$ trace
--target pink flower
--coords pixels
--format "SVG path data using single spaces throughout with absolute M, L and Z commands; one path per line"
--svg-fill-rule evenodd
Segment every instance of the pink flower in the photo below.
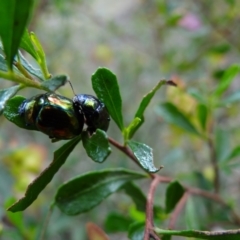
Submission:
M 201 27 L 201 22 L 199 18 L 195 15 L 191 13 L 188 13 L 184 15 L 179 22 L 179 26 L 180 26 L 187 29 L 188 30 L 192 31 L 197 30 Z

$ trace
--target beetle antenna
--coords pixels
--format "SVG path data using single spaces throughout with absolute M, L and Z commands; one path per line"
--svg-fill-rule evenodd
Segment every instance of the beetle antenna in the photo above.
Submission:
M 69 83 L 72 90 L 75 96 L 76 96 L 76 94 L 73 88 L 72 84 L 70 80 L 68 80 L 68 84 Z

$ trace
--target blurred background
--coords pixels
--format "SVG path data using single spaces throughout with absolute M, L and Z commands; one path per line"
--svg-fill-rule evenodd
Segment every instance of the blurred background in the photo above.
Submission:
M 70 78 L 76 93 L 94 94 L 91 85 L 91 76 L 99 66 L 109 68 L 118 78 L 123 101 L 123 112 L 125 125 L 129 124 L 134 115 L 143 96 L 149 91 L 162 79 L 171 79 L 179 85 L 177 89 L 165 86 L 158 91 L 146 112 L 145 123 L 133 139 L 145 143 L 153 148 L 155 166 L 165 165 L 160 173 L 178 180 L 190 186 L 211 188 L 213 173 L 209 158 L 209 150 L 207 144 L 200 139 L 165 122 L 157 113 L 156 109 L 161 102 L 169 101 L 178 106 L 192 121 L 196 123 L 196 92 L 206 98 L 218 84 L 223 72 L 234 63 L 239 63 L 240 36 L 240 1 L 222 0 L 215 1 L 201 0 L 196 1 L 186 0 L 149 0 L 124 0 L 120 1 L 102 0 L 74 0 L 70 1 L 58 0 L 38 0 L 28 29 L 37 34 L 45 50 L 49 70 L 52 75 L 67 74 Z M 2 220 L 0 228 L 4 228 L 4 239 L 23 239 L 7 220 L 4 204 L 12 197 L 18 198 L 24 195 L 27 186 L 52 160 L 53 152 L 62 145 L 63 141 L 52 144 L 46 136 L 39 132 L 28 131 L 18 128 L 1 116 L 0 145 L 1 156 L 0 167 L 0 216 Z M 97 164 L 88 158 L 80 143 L 66 163 L 35 202 L 23 213 L 25 224 L 33 236 L 38 236 L 50 205 L 54 197 L 56 189 L 64 182 L 75 176 L 86 172 L 105 168 L 122 167 L 134 170 L 140 169 L 117 150 L 112 147 L 112 155 L 102 164 Z M 51 217 L 47 233 L 48 239 L 86 239 L 85 224 L 90 221 L 104 228 L 104 223 L 110 209 L 130 217 L 144 219 L 144 215 L 138 216 L 130 199 L 121 192 L 110 197 L 100 205 L 88 213 L 74 217 L 65 216 L 56 208 Z M 210 117 L 216 128 L 217 143 L 221 154 L 238 145 L 240 116 L 239 111 L 239 102 L 215 110 Z M 222 196 L 236 205 L 236 210 L 240 206 L 239 189 L 240 177 L 238 165 L 239 160 L 235 158 L 232 165 L 227 165 L 221 175 Z M 219 216 L 208 216 L 204 210 L 198 216 L 199 223 L 198 228 L 218 226 L 217 221 L 226 221 L 224 213 L 219 212 Z M 113 121 L 107 134 L 122 143 L 121 134 Z M 164 206 L 164 193 L 167 186 L 161 185 L 157 192 L 156 203 Z M 68 84 L 58 90 L 60 94 L 70 98 L 74 95 Z M 28 98 L 40 92 L 34 89 L 24 89 L 20 94 Z M 240 88 L 239 78 L 234 81 L 226 94 L 230 94 Z M 110 233 L 111 239 L 127 239 L 126 234 Z M 144 181 L 141 185 L 143 191 L 147 193 L 149 182 Z M 11 86 L 9 82 L 1 81 L 1 88 Z M 162 215 L 159 225 L 162 229 L 166 224 Z M 185 228 L 184 223 L 179 222 L 178 228 Z M 31 56 L 26 56 L 32 62 Z

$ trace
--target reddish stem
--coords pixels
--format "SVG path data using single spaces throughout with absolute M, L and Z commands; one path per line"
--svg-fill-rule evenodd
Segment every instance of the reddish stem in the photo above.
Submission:
M 155 191 L 157 186 L 160 182 L 161 181 L 160 178 L 156 177 L 152 180 L 150 187 L 147 198 L 146 211 L 146 220 L 145 227 L 144 240 L 146 240 L 150 239 L 150 236 L 154 237 L 156 240 L 160 240 L 160 238 L 154 233 L 153 228 L 154 230 L 153 219 L 153 200 Z

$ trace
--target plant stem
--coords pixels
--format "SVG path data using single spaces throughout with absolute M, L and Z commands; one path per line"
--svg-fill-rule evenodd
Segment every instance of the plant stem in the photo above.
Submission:
M 22 65 L 20 62 L 15 62 L 15 64 L 14 64 L 18 69 L 25 77 L 34 81 L 34 79 L 32 77 L 26 70 Z
M 11 72 L 6 72 L 0 71 L 0 78 L 4 78 L 4 79 L 19 83 L 19 84 L 23 84 L 24 86 L 33 87 L 39 89 L 46 90 L 48 89 L 44 87 L 38 82 L 34 81 L 31 79 L 27 78 L 23 76 L 21 76 Z
M 144 240 L 146 240 L 150 239 L 150 236 L 154 237 L 154 239 L 159 240 L 161 239 L 154 233 L 153 228 L 154 230 L 153 219 L 153 200 L 155 191 L 157 186 L 160 182 L 161 181 L 159 177 L 158 179 L 157 177 L 153 179 L 151 183 L 147 198 L 146 211 L 146 219 L 144 236 Z
M 141 166 L 131 151 L 128 147 L 122 145 L 113 139 L 112 138 L 108 138 L 109 142 L 114 146 L 124 153 L 139 166 L 146 172 L 150 175 L 149 176 L 153 179 L 151 186 L 155 188 L 150 190 L 148 195 L 153 194 L 157 185 L 161 182 L 162 183 L 170 183 L 173 179 L 169 177 L 163 176 L 161 176 L 157 174 L 153 174 L 148 172 L 144 169 Z M 201 196 L 205 198 L 210 199 L 216 202 L 230 210 L 233 220 L 233 221 L 236 225 L 240 226 L 240 218 L 236 212 L 232 209 L 231 205 L 230 205 L 221 198 L 217 192 L 213 193 L 197 188 L 190 187 L 186 186 L 184 186 L 185 190 L 190 194 L 195 194 L 193 195 Z M 215 154 L 213 159 L 217 160 Z M 149 221 L 149 216 L 147 216 L 147 220 Z M 218 177 L 216 181 L 219 181 Z M 217 171 L 218 173 L 218 169 L 217 167 Z M 153 184 L 154 182 L 154 186 L 152 186 Z M 148 215 L 147 212 L 146 215 Z

